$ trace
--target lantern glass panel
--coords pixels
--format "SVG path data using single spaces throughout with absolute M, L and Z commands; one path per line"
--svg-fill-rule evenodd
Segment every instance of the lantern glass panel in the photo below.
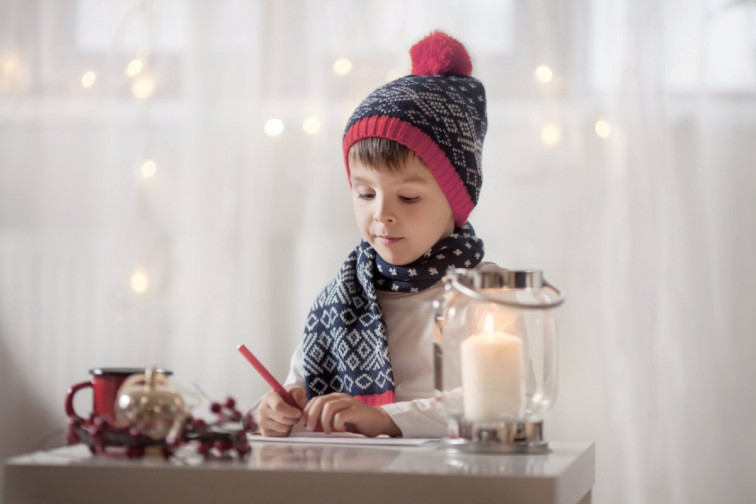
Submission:
M 439 401 L 444 412 L 451 422 L 495 423 L 500 422 L 541 422 L 550 410 L 555 400 L 557 386 L 556 327 L 552 310 L 547 309 L 511 307 L 512 302 L 533 307 L 554 302 L 554 295 L 543 289 L 523 289 L 499 288 L 480 290 L 486 300 L 475 299 L 452 289 L 445 294 L 442 331 L 440 335 L 443 360 Z

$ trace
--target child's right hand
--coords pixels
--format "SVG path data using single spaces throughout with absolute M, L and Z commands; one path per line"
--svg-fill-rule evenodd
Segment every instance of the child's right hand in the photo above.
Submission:
M 279 394 L 272 390 L 264 395 L 258 407 L 257 414 L 257 422 L 262 435 L 267 436 L 283 437 L 289 435 L 293 427 L 299 422 L 303 415 L 302 410 L 307 403 L 306 393 L 303 387 L 294 385 L 286 387 L 301 409 L 295 408 L 287 404 Z

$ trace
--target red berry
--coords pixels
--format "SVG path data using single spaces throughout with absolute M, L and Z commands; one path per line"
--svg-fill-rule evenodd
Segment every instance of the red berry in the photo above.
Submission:
M 231 397 L 228 397 L 225 402 L 225 406 L 230 409 L 232 409 L 234 408 L 236 404 L 235 400 Z
M 251 413 L 249 412 L 243 416 L 242 421 L 242 426 L 244 430 L 251 432 L 257 430 L 257 425 Z
M 88 431 L 91 437 L 94 441 L 99 443 L 103 438 L 103 431 L 104 433 L 102 426 L 93 426 L 89 427 Z
M 213 444 L 209 443 L 203 442 L 204 443 L 200 443 L 197 447 L 197 452 L 203 456 L 203 457 L 207 457 L 209 455 L 212 445 Z
M 241 459 L 245 459 L 250 453 L 251 452 L 251 448 L 247 445 L 248 446 L 238 446 L 237 445 L 236 450 L 238 454 Z
M 138 458 L 143 456 L 145 451 L 144 447 L 140 446 L 129 446 L 127 450 L 127 454 L 128 458 Z
M 220 404 L 216 402 L 213 402 L 210 408 L 213 413 L 218 413 L 220 412 L 222 408 Z
M 233 445 L 229 440 L 225 440 L 221 439 L 223 440 L 217 440 L 215 443 L 215 448 L 220 451 L 223 452 L 229 450 Z

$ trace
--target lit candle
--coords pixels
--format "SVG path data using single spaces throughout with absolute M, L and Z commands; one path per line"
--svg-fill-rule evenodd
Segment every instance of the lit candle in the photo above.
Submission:
M 522 416 L 525 403 L 525 389 L 523 375 L 523 347 L 521 338 L 502 332 L 494 332 L 492 315 L 488 314 L 486 320 L 484 333 L 470 336 L 463 341 L 460 348 L 464 411 L 467 419 L 473 421 L 495 421 L 503 418 L 516 419 Z

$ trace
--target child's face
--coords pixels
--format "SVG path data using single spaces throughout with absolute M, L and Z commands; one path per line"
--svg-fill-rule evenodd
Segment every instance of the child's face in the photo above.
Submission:
M 397 171 L 386 168 L 375 169 L 357 160 L 350 161 L 350 169 L 354 208 L 357 223 L 363 236 L 386 262 L 397 265 L 406 265 L 416 260 L 431 248 L 438 240 L 454 232 L 454 217 L 450 206 L 440 187 L 426 165 L 413 154 Z

